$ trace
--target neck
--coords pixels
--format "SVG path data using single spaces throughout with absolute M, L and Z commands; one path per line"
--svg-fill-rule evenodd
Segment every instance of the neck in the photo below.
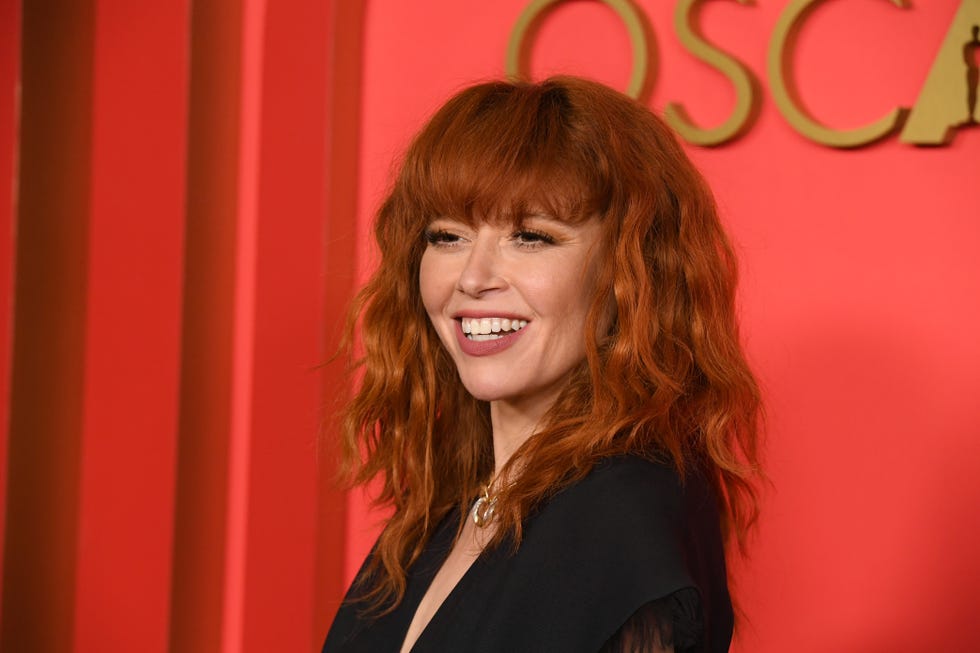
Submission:
M 495 464 L 494 475 L 497 476 L 512 456 L 538 429 L 545 415 L 557 397 L 558 391 L 545 398 L 536 397 L 532 400 L 499 400 L 490 402 L 490 413 Z

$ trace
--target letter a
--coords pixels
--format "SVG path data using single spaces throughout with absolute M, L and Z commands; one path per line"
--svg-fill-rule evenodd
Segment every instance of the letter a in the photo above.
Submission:
M 980 44 L 975 26 L 980 26 L 980 0 L 962 0 L 958 10 L 934 61 L 924 85 L 900 135 L 900 141 L 920 145 L 942 145 L 950 143 L 957 128 L 980 120 L 980 110 L 977 106 L 977 68 L 980 57 Z

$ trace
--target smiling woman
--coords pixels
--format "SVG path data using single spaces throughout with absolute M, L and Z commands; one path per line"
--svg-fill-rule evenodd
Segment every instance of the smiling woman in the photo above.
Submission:
M 413 142 L 375 225 L 383 260 L 351 310 L 348 343 L 360 323 L 365 357 L 351 366 L 364 377 L 344 416 L 345 447 L 352 483 L 381 479 L 380 501 L 394 510 L 327 635 L 324 651 L 727 651 L 734 624 L 725 564 L 726 542 L 741 542 L 756 513 L 758 389 L 739 345 L 734 309 L 735 263 L 706 185 L 663 123 L 638 103 L 597 83 L 556 77 L 539 84 L 492 82 L 465 89 L 439 110 Z
M 573 226 L 542 216 L 532 216 L 515 227 L 509 222 L 483 223 L 473 228 L 453 220 L 439 219 L 430 224 L 426 232 L 428 244 L 420 265 L 421 297 L 435 331 L 454 362 L 464 386 L 474 398 L 490 402 L 492 411 L 498 401 L 519 402 L 540 419 L 555 400 L 565 378 L 585 357 L 583 329 L 595 287 L 595 258 L 592 254 L 601 234 L 597 219 Z

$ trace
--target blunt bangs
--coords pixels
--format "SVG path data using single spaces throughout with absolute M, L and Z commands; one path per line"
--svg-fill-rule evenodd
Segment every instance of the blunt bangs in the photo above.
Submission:
M 529 215 L 543 213 L 560 220 L 576 223 L 604 213 L 609 200 L 611 183 L 601 164 L 601 148 L 583 136 L 592 130 L 579 128 L 581 120 L 565 88 L 553 84 L 533 85 L 492 82 L 467 89 L 450 100 L 429 122 L 407 151 L 393 194 L 399 197 L 401 206 L 419 230 L 436 218 L 450 218 L 471 224 L 487 220 L 508 220 L 519 223 Z

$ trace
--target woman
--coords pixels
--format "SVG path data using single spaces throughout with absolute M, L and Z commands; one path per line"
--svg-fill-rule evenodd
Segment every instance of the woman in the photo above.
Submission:
M 758 390 L 738 342 L 734 302 L 736 266 L 709 190 L 665 125 L 639 104 L 597 83 L 563 76 L 537 84 L 492 82 L 465 89 L 441 108 L 415 139 L 376 221 L 382 263 L 355 303 L 349 329 L 358 321 L 363 339 L 362 381 L 344 416 L 343 429 L 351 478 L 359 484 L 381 476 L 380 503 L 393 511 L 327 636 L 324 651 L 727 651 L 734 621 L 726 582 L 725 543 L 742 539 L 756 512 Z

